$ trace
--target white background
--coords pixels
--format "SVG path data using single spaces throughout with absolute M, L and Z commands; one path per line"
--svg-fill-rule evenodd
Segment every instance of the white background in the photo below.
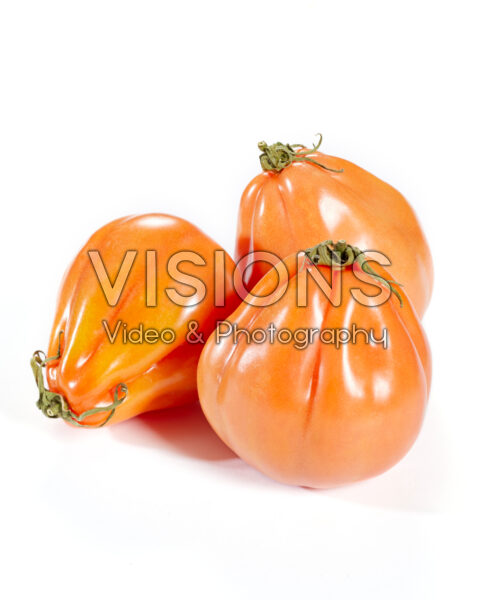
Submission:
M 266 1 L 212 2 L 36 1 L 6 0 L 0 7 L 0 154 L 1 250 L 0 439 L 1 461 L 0 534 L 0 591 L 5 598 L 280 598 L 371 599 L 478 598 L 479 477 L 478 294 L 479 143 L 478 8 L 476 1 Z M 43 417 L 34 406 L 37 394 L 28 362 L 33 350 L 47 345 L 59 283 L 66 266 L 93 231 L 116 216 L 157 210 L 190 219 L 233 253 L 237 207 L 242 190 L 258 170 L 258 140 L 311 143 L 319 130 L 324 134 L 323 151 L 355 161 L 401 190 L 415 207 L 431 244 L 436 270 L 434 297 L 424 322 L 434 353 L 434 380 L 426 422 L 415 447 L 398 466 L 374 480 L 332 491 L 310 491 L 276 484 L 241 462 L 215 437 L 197 408 L 146 416 L 99 431 L 77 430 Z

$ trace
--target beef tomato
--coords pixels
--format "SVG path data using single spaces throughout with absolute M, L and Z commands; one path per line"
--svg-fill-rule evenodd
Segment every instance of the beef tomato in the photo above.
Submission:
M 282 259 L 302 248 L 312 247 L 319 239 L 347 239 L 352 244 L 367 250 L 381 250 L 391 261 L 390 272 L 395 279 L 402 282 L 417 313 L 422 317 L 428 305 L 432 293 L 433 275 L 432 259 L 426 239 L 414 211 L 401 193 L 369 172 L 346 160 L 318 152 L 319 142 L 310 152 L 301 146 L 278 143 L 271 145 L 262 142 L 258 145 L 262 152 L 260 159 L 263 171 L 248 184 L 241 198 L 237 226 L 236 261 L 254 251 L 270 251 Z M 272 266 L 268 263 L 259 261 L 246 271 L 245 278 L 246 287 L 249 291 Z
M 375 264 L 374 271 L 358 249 L 340 242 L 336 245 L 326 242 L 282 262 L 285 268 L 270 270 L 225 323 L 211 335 L 201 355 L 198 372 L 199 397 L 203 411 L 213 428 L 224 442 L 245 461 L 279 482 L 319 488 L 325 488 L 369 478 L 386 470 L 402 458 L 418 435 L 426 407 L 431 375 L 431 361 L 428 343 L 417 315 L 405 291 L 391 283 L 388 272 Z M 305 333 L 297 337 L 298 331 L 318 333 L 304 345 Z M 278 334 L 272 340 L 261 333 L 272 330 L 272 325 Z M 383 299 L 372 297 L 373 285 L 378 286 Z M 330 287 L 316 285 L 320 276 Z M 306 290 L 305 299 L 299 304 L 302 289 Z
M 118 219 L 101 228 L 89 240 L 68 269 L 61 288 L 48 351 L 49 358 L 37 351 L 30 362 L 41 394 L 37 405 L 48 417 L 60 417 L 74 425 L 93 427 L 121 421 L 147 411 L 179 405 L 197 399 L 196 380 L 197 362 L 205 339 L 215 327 L 218 319 L 225 318 L 237 304 L 232 283 L 233 261 L 218 245 L 196 227 L 183 219 L 161 214 L 149 214 Z M 187 267 L 177 268 L 178 280 L 167 267 L 169 259 L 185 249 L 195 254 Z M 219 282 L 214 268 L 214 256 L 217 251 L 223 255 L 225 279 Z M 44 383 L 42 370 L 45 366 L 49 388 Z M 225 287 L 219 296 L 219 283 Z M 196 332 L 197 336 L 190 336 L 190 330 Z

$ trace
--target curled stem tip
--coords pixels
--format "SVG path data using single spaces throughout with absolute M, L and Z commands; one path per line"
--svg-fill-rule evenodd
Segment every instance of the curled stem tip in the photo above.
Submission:
M 356 247 L 346 243 L 344 240 L 340 240 L 335 243 L 331 240 L 327 240 L 304 251 L 307 258 L 315 265 L 335 266 L 342 268 L 357 262 L 363 271 L 387 287 L 398 298 L 401 308 L 404 304 L 401 296 L 392 284 L 402 285 L 395 281 L 386 279 L 377 274 L 368 263 L 368 258 L 363 251 Z
M 314 160 L 310 155 L 316 152 L 320 146 L 323 138 L 321 134 L 317 134 L 319 138 L 317 143 L 310 150 L 301 144 L 284 144 L 280 142 L 269 145 L 264 141 L 258 142 L 258 148 L 261 150 L 260 161 L 263 171 L 272 171 L 279 172 L 294 162 L 307 162 L 332 172 L 339 173 L 343 172 L 343 169 L 337 170 L 326 166 Z
M 108 405 L 91 409 L 84 412 L 78 415 L 71 410 L 66 400 L 61 394 L 48 390 L 45 386 L 43 374 L 43 368 L 51 361 L 60 359 L 61 353 L 61 336 L 64 332 L 60 330 L 58 352 L 55 356 L 45 357 L 45 353 L 38 351 L 34 352 L 32 357 L 30 363 L 39 392 L 39 398 L 37 401 L 37 407 L 41 410 L 43 414 L 49 418 L 61 418 L 75 426 L 87 428 L 96 428 L 101 427 L 108 423 L 113 416 L 117 407 L 127 399 L 128 389 L 124 383 L 120 383 L 115 387 L 114 394 L 114 399 L 112 403 Z M 97 425 L 89 424 L 82 422 L 87 418 L 96 414 L 105 412 L 109 413 L 104 421 Z

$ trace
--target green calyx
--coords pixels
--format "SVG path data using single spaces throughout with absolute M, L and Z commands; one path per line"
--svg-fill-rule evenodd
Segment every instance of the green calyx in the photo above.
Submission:
M 299 150 L 306 147 L 301 144 L 284 144 L 280 142 L 269 145 L 264 141 L 258 143 L 258 147 L 262 152 L 259 158 L 263 170 L 279 172 L 294 162 L 308 162 L 331 172 L 340 173 L 344 170 L 337 170 L 326 166 L 316 161 L 309 156 L 317 151 L 321 144 L 322 140 L 322 134 L 317 134 L 319 139 L 316 145 L 311 149 Z
M 383 278 L 374 271 L 368 264 L 368 257 L 366 257 L 364 252 L 357 247 L 347 244 L 344 240 L 340 240 L 334 244 L 332 240 L 328 240 L 304 251 L 307 258 L 315 265 L 335 266 L 338 268 L 343 268 L 357 262 L 363 271 L 381 283 L 387 286 L 390 290 L 398 299 L 401 307 L 403 304 L 401 296 L 392 284 L 401 285 L 397 282 Z
M 48 362 L 60 359 L 61 337 L 63 330 L 59 335 L 59 345 L 57 355 L 47 358 L 42 351 L 35 351 L 32 357 L 30 363 L 36 382 L 39 392 L 39 398 L 37 401 L 37 407 L 49 418 L 61 418 L 75 426 L 87 428 L 96 428 L 101 427 L 108 423 L 113 416 L 117 407 L 126 400 L 128 392 L 127 386 L 123 383 L 118 384 L 115 388 L 114 393 L 114 401 L 108 405 L 91 409 L 84 412 L 79 415 L 75 414 L 70 408 L 66 400 L 61 394 L 50 391 L 45 387 L 43 375 L 43 369 Z M 87 418 L 96 414 L 109 412 L 104 421 L 97 425 L 91 425 L 82 422 Z

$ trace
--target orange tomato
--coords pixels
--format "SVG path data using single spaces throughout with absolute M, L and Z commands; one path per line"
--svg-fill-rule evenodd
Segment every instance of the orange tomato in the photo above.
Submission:
M 365 170 L 346 160 L 317 152 L 319 144 L 311 151 L 278 143 L 268 147 L 264 142 L 258 145 L 262 149 L 261 163 L 264 170 L 249 183 L 242 196 L 239 212 L 237 230 L 236 260 L 254 251 L 271 251 L 281 259 L 303 248 L 311 247 L 320 239 L 345 239 L 363 249 L 383 251 L 391 262 L 389 270 L 395 280 L 402 282 L 419 316 L 423 316 L 431 297 L 433 282 L 433 271 L 431 255 L 425 238 L 414 211 L 403 196 L 394 188 Z M 272 266 L 266 262 L 257 262 L 245 274 L 246 287 L 249 291 Z
M 216 326 L 217 319 L 225 318 L 237 304 L 232 286 L 233 260 L 225 253 L 225 306 L 215 306 L 214 292 L 219 290 L 218 280 L 214 286 L 214 252 L 223 250 L 196 227 L 183 219 L 161 214 L 149 214 L 118 219 L 101 228 L 89 240 L 67 271 L 60 293 L 49 346 L 49 356 L 54 357 L 45 362 L 38 352 L 31 361 L 40 391 L 39 406 L 47 416 L 63 418 L 74 425 L 95 426 L 122 421 L 140 413 L 186 403 L 197 399 L 196 382 L 197 363 L 203 344 L 198 342 L 198 336 L 187 337 L 190 322 L 197 323 L 197 332 L 206 338 Z M 136 251 L 133 264 L 117 303 L 110 305 L 99 281 L 99 255 L 112 285 L 120 277 L 127 251 Z M 178 270 L 198 278 L 205 284 L 204 290 L 192 288 L 192 280 L 174 281 L 167 271 L 167 261 L 174 253 L 186 250 L 195 252 L 199 257 L 195 264 L 187 263 Z M 187 298 L 188 306 L 181 306 L 167 297 L 166 290 L 171 287 Z M 42 366 L 46 368 L 49 390 L 44 387 L 42 374 Z M 150 289 L 146 287 L 147 260 L 150 261 Z M 124 333 L 141 327 L 144 331 L 124 338 Z M 98 251 L 96 271 L 93 256 L 88 251 Z M 151 331 L 146 342 L 144 333 L 147 329 Z M 166 329 L 174 331 L 174 341 Z
M 388 272 L 375 264 L 375 270 L 384 280 L 373 277 L 358 259 L 352 263 L 341 249 L 342 260 L 332 269 L 324 264 L 315 264 L 308 258 L 287 257 L 284 262 L 286 269 L 279 274 L 272 268 L 228 319 L 209 339 L 201 355 L 198 372 L 199 397 L 203 411 L 213 428 L 224 442 L 245 461 L 279 482 L 318 488 L 327 488 L 372 477 L 388 469 L 403 457 L 418 435 L 426 407 L 431 375 L 431 363 L 428 342 L 407 294 L 400 288 L 379 306 L 373 296 L 359 301 L 352 296 L 365 287 L 365 294 L 372 295 L 371 283 L 387 293 Z M 266 297 L 277 287 L 277 301 L 268 306 L 254 305 L 257 297 Z M 320 274 L 333 285 L 327 294 L 310 278 Z M 298 294 L 308 277 L 306 306 L 298 306 Z M 263 333 L 273 326 L 277 334 L 261 343 Z M 332 254 L 330 244 L 322 244 L 323 249 Z M 288 343 L 288 333 L 280 334 L 281 330 L 292 333 L 293 339 Z M 341 291 L 341 302 L 332 303 Z M 317 330 L 317 336 L 304 333 Z M 311 343 L 303 344 L 306 335 Z M 348 331 L 351 339 L 345 343 Z

